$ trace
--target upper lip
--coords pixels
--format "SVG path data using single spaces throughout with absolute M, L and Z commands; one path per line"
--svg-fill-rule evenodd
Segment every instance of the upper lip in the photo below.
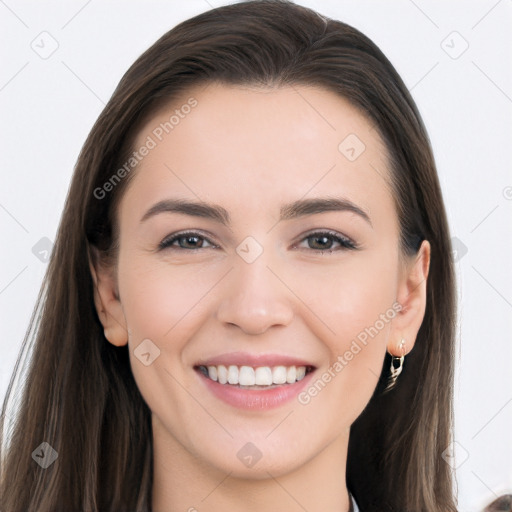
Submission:
M 195 366 L 216 366 L 221 365 L 228 366 L 232 365 L 239 366 L 245 366 L 258 367 L 267 366 L 271 367 L 276 366 L 306 366 L 314 367 L 310 362 L 291 356 L 279 354 L 252 354 L 244 352 L 233 352 L 219 355 L 197 363 Z

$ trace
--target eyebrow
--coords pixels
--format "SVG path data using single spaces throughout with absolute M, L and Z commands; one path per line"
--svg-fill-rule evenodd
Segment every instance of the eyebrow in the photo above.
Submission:
M 333 211 L 347 211 L 356 214 L 366 221 L 369 225 L 373 227 L 369 215 L 361 208 L 351 201 L 345 198 L 331 197 L 322 198 L 302 199 L 283 205 L 280 210 L 280 221 L 296 219 L 301 217 Z M 196 217 L 207 218 L 218 222 L 226 226 L 230 226 L 230 216 L 227 210 L 219 205 L 209 203 L 192 201 L 183 199 L 165 199 L 155 204 L 145 213 L 141 219 L 141 223 L 158 214 L 165 213 L 179 213 Z

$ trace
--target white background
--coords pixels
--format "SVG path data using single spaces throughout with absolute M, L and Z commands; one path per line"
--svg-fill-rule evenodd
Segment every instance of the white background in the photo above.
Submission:
M 455 400 L 455 461 L 461 512 L 476 512 L 497 495 L 512 491 L 512 179 L 511 163 L 512 129 L 512 0 L 430 2 L 423 0 L 380 1 L 306 0 L 297 2 L 355 26 L 376 42 L 395 65 L 417 102 L 433 144 L 451 228 L 458 249 L 457 266 L 460 305 Z M 0 212 L 1 234 L 0 299 L 0 395 L 3 399 L 47 264 L 34 255 L 32 247 L 45 248 L 43 238 L 54 240 L 74 164 L 87 134 L 125 71 L 139 54 L 179 21 L 228 2 L 218 0 L 110 2 L 96 0 L 49 2 L 0 0 L 1 65 L 0 72 Z M 52 56 L 43 54 L 58 45 Z

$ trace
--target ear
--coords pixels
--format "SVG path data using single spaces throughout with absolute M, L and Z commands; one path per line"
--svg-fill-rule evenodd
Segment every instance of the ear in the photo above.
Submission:
M 424 317 L 426 306 L 427 279 L 429 270 L 431 249 L 429 242 L 424 240 L 416 256 L 403 265 L 400 272 L 397 295 L 397 301 L 402 307 L 392 322 L 390 336 L 387 349 L 391 355 L 399 357 L 411 351 L 413 347 Z M 402 337 L 405 341 L 404 349 L 399 348 Z
M 117 281 L 113 267 L 108 267 L 102 262 L 97 248 L 90 246 L 89 257 L 89 265 L 93 280 L 94 286 L 94 300 L 97 313 L 104 330 L 104 334 L 108 341 L 114 345 L 121 346 L 128 344 L 128 333 L 124 313 L 117 289 Z

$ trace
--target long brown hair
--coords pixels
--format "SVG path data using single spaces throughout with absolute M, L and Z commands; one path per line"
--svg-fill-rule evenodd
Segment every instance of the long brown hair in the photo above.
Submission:
M 18 396 L 19 408 L 13 422 L 2 421 L 0 435 L 10 442 L 2 456 L 0 509 L 5 512 L 104 511 L 151 511 L 152 449 L 150 411 L 140 394 L 130 369 L 128 346 L 116 347 L 107 341 L 94 307 L 93 283 L 89 267 L 90 247 L 95 246 L 103 257 L 115 263 L 117 245 L 116 210 L 132 172 L 102 197 L 96 193 L 129 158 L 137 131 L 152 114 L 192 86 L 213 81 L 236 85 L 286 86 L 298 84 L 320 86 L 349 100 L 377 129 L 389 150 L 394 199 L 399 220 L 402 257 L 414 255 L 425 238 L 432 245 L 425 318 L 394 391 L 382 394 L 389 367 L 389 355 L 384 361 L 380 380 L 370 402 L 351 428 L 346 482 L 363 512 L 407 511 L 450 512 L 456 510 L 450 466 L 441 457 L 451 440 L 455 318 L 455 287 L 449 230 L 439 182 L 428 136 L 414 102 L 394 67 L 372 41 L 350 26 L 284 0 L 256 0 L 213 9 L 180 24 L 160 38 L 129 68 L 91 131 L 78 158 L 47 272 L 2 410 L 5 417 L 14 382 L 26 363 L 27 378 Z M 59 456 L 46 470 L 34 461 L 33 450 L 48 450 L 47 442 Z

